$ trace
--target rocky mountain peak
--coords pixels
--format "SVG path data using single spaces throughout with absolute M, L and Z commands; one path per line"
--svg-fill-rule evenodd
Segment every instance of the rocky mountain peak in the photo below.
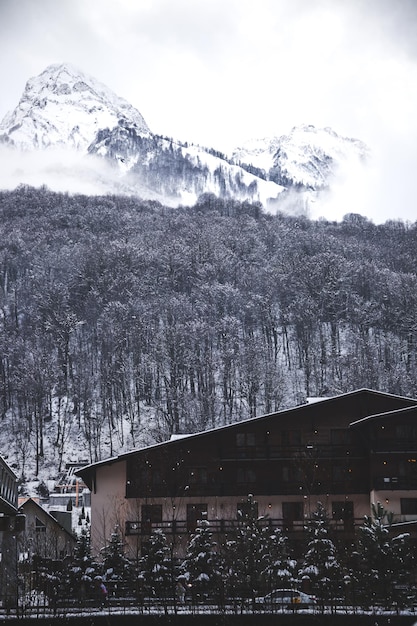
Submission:
M 280 185 L 291 186 L 295 185 L 310 190 L 319 190 L 328 185 L 332 176 L 348 162 L 357 161 L 364 161 L 369 155 L 369 149 L 362 141 L 339 135 L 329 127 L 323 128 L 318 128 L 310 124 L 302 124 L 291 129 L 289 133 L 282 136 L 249 141 L 233 152 L 233 159 L 264 169 L 270 178 Z
M 204 148 L 153 134 L 138 110 L 99 81 L 68 63 L 50 65 L 39 75 L 29 79 L 17 107 L 0 123 L 0 142 L 29 154 L 44 150 L 42 160 L 36 155 L 23 173 L 20 162 L 7 178 L 18 183 L 35 180 L 61 190 L 72 184 L 77 166 L 85 173 L 83 157 L 87 157 L 89 188 L 116 193 L 130 193 L 158 199 L 173 206 L 183 203 L 194 203 L 201 194 L 212 193 L 222 198 L 260 202 L 270 212 L 308 213 L 311 202 L 322 189 L 328 190 L 345 164 L 366 159 L 368 150 L 361 141 L 340 136 L 330 128 L 317 128 L 311 125 L 296 126 L 286 135 L 254 140 L 236 149 L 229 159 L 212 148 Z M 48 162 L 52 162 L 54 177 L 50 176 Z
M 16 109 L 4 119 L 0 126 L 0 141 L 13 145 L 22 149 L 45 148 L 61 146 L 69 147 L 86 152 L 100 129 L 107 128 L 112 129 L 122 122 L 134 128 L 138 133 L 149 134 L 149 129 L 144 119 L 137 109 L 97 80 L 69 64 L 51 64 L 39 75 L 28 80 L 24 92 Z
M 351 162 L 365 160 L 369 154 L 368 148 L 362 141 L 339 135 L 329 127 L 323 128 L 317 128 L 312 125 L 295 126 L 287 135 L 280 137 L 278 148 L 274 156 L 273 168 L 270 172 L 271 178 L 280 184 L 291 185 L 300 185 L 311 190 L 318 190 L 329 185 L 331 178 L 341 169 Z

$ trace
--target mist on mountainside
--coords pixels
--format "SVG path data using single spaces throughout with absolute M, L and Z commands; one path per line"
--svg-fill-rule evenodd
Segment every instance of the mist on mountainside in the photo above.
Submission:
M 42 151 L 19 151 L 12 147 L 0 145 L 0 189 L 7 190 L 13 190 L 22 185 L 26 185 L 37 188 L 44 186 L 55 192 L 63 192 L 71 194 L 83 194 L 95 196 L 106 194 L 114 194 L 138 196 L 144 199 L 150 199 L 162 201 L 169 206 L 177 206 L 178 198 L 154 191 L 142 182 L 139 173 L 131 181 L 129 176 L 124 176 L 118 168 L 112 162 L 95 155 L 81 155 L 75 151 L 57 147 Z
M 13 189 L 19 184 L 46 185 L 53 190 L 73 193 L 126 193 L 148 199 L 158 199 L 169 206 L 192 205 L 202 193 L 212 193 L 221 198 L 261 203 L 268 212 L 284 211 L 293 214 L 315 214 L 315 210 L 328 205 L 327 200 L 346 172 L 346 164 L 350 163 L 357 168 L 359 178 L 369 154 L 367 146 L 359 140 L 341 136 L 329 128 L 317 128 L 307 124 L 295 127 L 286 135 L 255 140 L 235 149 L 230 158 L 212 147 L 202 147 L 152 133 L 140 112 L 101 83 L 69 64 L 55 64 L 46 68 L 40 75 L 29 79 L 19 103 L 13 111 L 4 118 L 0 125 L 0 159 L 4 166 L 0 179 L 0 188 Z M 334 214 L 340 216 L 340 208 L 334 208 Z M 343 194 L 337 194 L 336 205 L 340 201 Z

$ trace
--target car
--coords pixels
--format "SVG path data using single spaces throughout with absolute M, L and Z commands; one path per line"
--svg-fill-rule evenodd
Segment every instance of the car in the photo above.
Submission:
M 277 589 L 264 596 L 255 598 L 255 604 L 266 606 L 274 606 L 280 608 L 289 608 L 293 609 L 309 607 L 317 604 L 316 597 L 295 589 Z

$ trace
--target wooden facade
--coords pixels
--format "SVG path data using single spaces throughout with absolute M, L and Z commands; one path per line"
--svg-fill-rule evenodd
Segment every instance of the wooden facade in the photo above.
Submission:
M 97 552 L 105 543 L 114 527 L 118 526 L 133 554 L 140 553 L 142 544 L 154 528 L 161 528 L 178 543 L 178 551 L 203 515 L 208 518 L 213 532 L 223 534 L 236 523 L 238 512 L 246 507 L 249 493 L 256 500 L 259 514 L 265 516 L 264 523 L 283 528 L 288 533 L 296 533 L 304 528 L 305 522 L 320 500 L 326 506 L 334 528 L 348 535 L 370 510 L 371 503 L 378 501 L 394 513 L 397 522 L 417 520 L 417 400 L 362 389 L 354 392 L 310 403 L 291 409 L 176 439 L 135 451 L 82 468 L 78 473 L 92 491 L 92 543 Z

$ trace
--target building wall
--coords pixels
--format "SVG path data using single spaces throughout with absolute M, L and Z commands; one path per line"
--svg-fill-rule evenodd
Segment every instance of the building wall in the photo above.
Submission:
M 178 551 L 182 550 L 192 525 L 186 517 L 206 507 L 207 518 L 220 533 L 223 521 L 236 521 L 238 505 L 244 504 L 250 492 L 258 503 L 258 512 L 289 532 L 301 531 L 305 522 L 320 500 L 326 507 L 334 525 L 350 534 L 354 523 L 359 524 L 371 511 L 371 503 L 379 501 L 396 515 L 401 515 L 401 498 L 416 495 L 417 489 L 405 495 L 397 489 L 391 492 L 374 490 L 374 458 L 371 444 L 375 437 L 367 423 L 363 427 L 351 429 L 349 425 L 354 421 L 379 412 L 410 407 L 414 413 L 413 401 L 365 391 L 234 424 L 228 427 L 148 448 L 94 467 L 95 477 L 92 499 L 92 541 L 95 554 L 105 545 L 115 527 L 119 528 L 132 558 L 140 554 L 142 542 L 146 542 L 152 527 L 160 526 L 169 536 L 176 538 Z M 143 514 L 144 507 L 159 506 L 160 523 L 148 524 Z M 350 519 L 343 517 L 348 510 Z
M 146 542 L 148 536 L 140 534 L 126 534 L 126 522 L 142 522 L 142 505 L 160 505 L 162 509 L 163 528 L 168 537 L 172 538 L 172 522 L 176 522 L 178 530 L 176 541 L 177 550 L 180 554 L 188 537 L 183 534 L 187 518 L 187 505 L 207 504 L 207 518 L 215 528 L 219 528 L 222 520 L 230 521 L 237 520 L 237 506 L 245 503 L 249 492 L 244 495 L 226 496 L 195 495 L 190 497 L 184 495 L 168 497 L 125 498 L 126 480 L 126 460 L 96 469 L 96 490 L 92 496 L 92 544 L 93 554 L 99 555 L 114 529 L 118 528 L 126 545 L 127 553 L 131 558 L 139 557 L 142 542 Z M 302 530 L 305 521 L 315 509 L 319 501 L 326 506 L 330 519 L 332 519 L 332 505 L 336 502 L 343 504 L 348 501 L 353 503 L 353 514 L 357 525 L 371 512 L 371 503 L 381 502 L 383 506 L 394 513 L 394 521 L 406 521 L 417 517 L 401 515 L 401 498 L 417 497 L 416 491 L 373 491 L 366 493 L 330 494 L 303 496 L 293 494 L 264 496 L 253 492 L 254 499 L 258 502 L 258 513 L 283 525 L 283 502 L 303 503 L 304 519 L 294 521 L 293 530 Z M 343 525 L 334 523 L 343 531 Z
M 417 519 L 417 512 L 405 514 L 402 510 L 402 500 L 413 500 L 417 506 L 417 490 L 387 490 L 381 491 L 373 490 L 371 493 L 371 502 L 374 503 L 380 502 L 386 510 L 394 514 L 393 523 L 412 521 Z
M 76 543 L 76 539 L 62 528 L 50 515 L 39 506 L 29 500 L 18 510 L 26 516 L 25 531 L 19 534 L 19 553 L 25 554 L 29 557 L 35 554 L 44 558 L 59 559 L 72 554 Z
M 99 555 L 101 550 L 108 542 L 112 533 L 117 527 L 124 534 L 125 523 L 127 518 L 127 511 L 129 507 L 129 502 L 125 499 L 126 485 L 126 464 L 124 460 L 110 465 L 101 466 L 97 469 L 94 487 L 92 491 L 91 506 L 91 540 L 92 554 Z

